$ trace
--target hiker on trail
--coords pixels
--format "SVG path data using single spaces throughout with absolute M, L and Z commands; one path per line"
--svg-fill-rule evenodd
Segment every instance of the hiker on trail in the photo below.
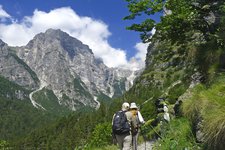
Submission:
M 168 112 L 168 107 L 166 103 L 164 101 L 163 106 L 164 116 L 163 117 L 166 122 L 170 122 L 170 116 Z
M 114 135 L 119 146 L 120 150 L 130 150 L 131 146 L 132 139 L 131 130 L 132 118 L 132 114 L 129 110 L 129 103 L 126 102 L 122 104 L 122 110 L 121 110 L 114 114 L 112 124 L 113 135 Z
M 138 111 L 138 106 L 137 108 L 136 103 L 132 102 L 134 103 L 131 103 L 130 108 L 130 110 L 129 110 L 132 114 L 131 130 L 132 134 L 132 144 L 133 150 L 137 150 L 137 144 L 138 136 L 140 131 L 139 127 L 140 129 L 141 124 L 144 124 L 145 122 L 139 110 Z
M 168 124 L 170 121 L 169 109 L 167 104 L 164 100 L 164 102 L 162 102 L 163 108 L 162 107 L 163 111 L 162 114 L 163 112 L 163 118 L 161 118 L 160 123 L 160 132 L 162 137 L 166 135 L 167 128 Z

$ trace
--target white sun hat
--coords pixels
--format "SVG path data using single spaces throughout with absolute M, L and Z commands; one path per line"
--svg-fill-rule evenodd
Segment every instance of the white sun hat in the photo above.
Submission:
M 136 104 L 137 103 L 132 102 L 130 106 L 130 109 L 137 109 L 138 108 Z
M 122 105 L 122 109 L 123 111 L 128 110 L 130 105 L 128 104 L 130 103 L 124 102 Z

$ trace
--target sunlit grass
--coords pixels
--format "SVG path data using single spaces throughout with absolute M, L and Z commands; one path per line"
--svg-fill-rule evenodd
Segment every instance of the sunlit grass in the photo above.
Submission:
M 188 97 L 190 96 L 190 94 L 185 97 L 187 98 L 183 101 L 182 110 L 183 114 L 191 120 L 193 120 L 198 119 L 195 117 L 198 117 L 199 112 L 203 109 L 205 104 L 206 106 L 207 101 L 205 101 L 202 99 L 200 99 L 200 97 L 199 92 L 205 89 L 204 88 L 202 85 L 198 85 L 194 90 L 191 90 L 187 92 L 192 93 L 192 97 Z
M 207 149 L 220 149 L 225 146 L 224 142 L 225 140 L 225 84 L 225 80 L 224 76 L 217 77 L 217 80 L 208 87 L 208 88 L 201 85 L 197 86 L 192 92 L 192 97 L 191 97 L 185 101 L 184 101 L 183 105 L 182 110 L 185 116 L 192 120 L 192 122 L 196 122 L 197 119 L 196 116 L 202 118 L 202 126 L 203 138 L 205 142 L 206 148 Z
M 155 145 L 154 148 L 156 150 L 178 150 L 187 149 L 192 150 L 197 149 L 197 145 L 195 142 L 194 136 L 192 133 L 191 126 L 188 120 L 184 118 L 179 118 L 177 119 L 173 119 L 170 123 L 165 125 L 164 128 L 166 128 L 165 134 L 164 132 L 162 138 L 163 139 L 158 140 Z

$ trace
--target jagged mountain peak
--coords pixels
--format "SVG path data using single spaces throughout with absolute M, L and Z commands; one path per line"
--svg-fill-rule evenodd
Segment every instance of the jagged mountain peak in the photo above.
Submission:
M 45 33 L 40 33 L 35 36 L 26 46 L 27 48 L 40 47 L 40 45 L 48 45 L 53 47 L 57 47 L 67 51 L 70 57 L 73 58 L 76 53 L 89 53 L 93 54 L 92 50 L 86 45 L 82 43 L 82 42 L 59 29 L 49 29 L 44 32 Z
M 43 38 L 44 39 L 49 38 L 54 39 L 58 39 L 60 40 L 65 37 L 69 37 L 73 38 L 74 37 L 71 37 L 68 33 L 64 32 L 63 31 L 59 29 L 54 29 L 50 28 L 48 29 L 44 32 L 42 32 L 34 36 L 34 39 L 39 39 Z M 78 41 L 79 43 L 80 41 L 74 38 L 74 39 Z
M 59 35 L 64 35 L 62 34 L 66 35 L 70 35 L 68 33 L 64 32 L 60 29 L 54 29 L 50 28 L 46 30 L 45 33 L 45 34 L 50 35 L 54 35 L 58 34 Z
M 134 80 L 137 75 L 137 73 L 131 71 L 114 68 L 108 68 L 101 59 L 95 57 L 92 51 L 88 46 L 83 44 L 81 41 L 58 29 L 48 29 L 46 32 L 37 34 L 26 46 L 16 47 L 15 50 L 20 59 L 22 59 L 36 74 L 40 83 L 39 87 L 31 93 L 29 97 L 33 105 L 45 109 L 45 105 L 38 105 L 38 99 L 33 99 L 33 95 L 45 89 L 51 90 L 58 99 L 59 104 L 66 106 L 73 110 L 75 110 L 81 106 L 88 106 L 98 108 L 100 104 L 97 99 L 104 97 L 108 97 L 107 99 L 121 95 L 132 86 Z

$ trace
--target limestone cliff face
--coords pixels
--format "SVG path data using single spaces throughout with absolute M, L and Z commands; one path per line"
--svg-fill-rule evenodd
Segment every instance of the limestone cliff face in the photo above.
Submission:
M 38 86 L 39 81 L 35 73 L 22 61 L 8 45 L 1 40 L 0 41 L 0 75 L 11 81 L 13 81 L 19 85 L 28 89 L 32 89 L 30 90 L 37 88 Z
M 48 29 L 45 33 L 41 33 L 35 36 L 26 46 L 20 47 L 15 48 L 19 57 L 36 73 L 38 78 L 40 81 L 40 86 L 39 90 L 44 87 L 52 90 L 57 97 L 59 101 L 59 103 L 67 106 L 71 109 L 74 110 L 81 105 L 95 107 L 95 108 L 99 107 L 98 96 L 101 95 L 105 95 L 109 97 L 119 96 L 125 91 L 129 89 L 132 85 L 133 80 L 137 76 L 137 72 L 133 72 L 129 70 L 118 69 L 112 68 L 108 68 L 100 59 L 96 59 L 91 49 L 80 41 L 70 36 L 66 33 L 59 30 Z

